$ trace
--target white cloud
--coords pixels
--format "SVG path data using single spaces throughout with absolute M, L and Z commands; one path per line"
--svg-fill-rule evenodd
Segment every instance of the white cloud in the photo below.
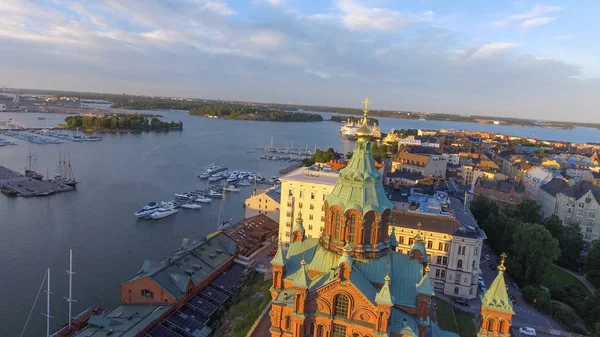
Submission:
M 378 48 L 375 50 L 375 54 L 379 56 L 387 54 L 391 51 L 391 48 Z
M 530 19 L 526 20 L 521 24 L 521 28 L 525 29 L 543 25 L 553 22 L 555 19 L 555 17 L 537 17 Z
M 493 56 L 503 52 L 507 50 L 517 48 L 520 44 L 509 42 L 497 42 L 483 45 L 475 50 L 469 57 L 470 59 L 475 60 L 485 59 Z
M 367 7 L 353 0 L 336 0 L 336 7 L 341 13 L 341 21 L 344 26 L 349 29 L 355 31 L 375 30 L 380 31 L 392 31 L 400 29 L 412 22 L 427 22 L 432 21 L 435 15 L 433 11 L 429 11 L 413 14 L 406 14 L 393 10 L 374 7 L 373 8 Z
M 494 22 L 493 25 L 500 27 L 508 25 L 514 23 L 523 23 L 529 20 L 542 17 L 546 15 L 560 11 L 564 8 L 552 5 L 535 5 L 530 11 L 509 15 L 501 19 Z
M 203 7 L 202 8 L 203 10 L 211 12 L 218 15 L 225 16 L 230 16 L 236 13 L 233 9 L 231 9 L 226 3 L 210 1 L 206 3 L 205 3 Z
M 331 78 L 331 74 L 325 71 L 317 70 L 309 68 L 307 68 L 303 70 L 305 72 L 312 75 L 325 79 Z
M 288 37 L 283 33 L 278 31 L 272 30 L 263 30 L 256 32 L 248 38 L 249 43 L 250 41 L 251 46 L 260 49 L 276 49 L 282 47 L 287 41 Z
M 274 6 L 279 6 L 283 4 L 286 0 L 257 0 L 254 2 L 261 3 L 265 3 Z

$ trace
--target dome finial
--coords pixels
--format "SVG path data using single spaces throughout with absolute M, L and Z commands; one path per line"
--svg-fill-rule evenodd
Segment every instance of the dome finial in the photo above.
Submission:
M 500 256 L 501 257 L 501 261 L 500 264 L 497 269 L 502 272 L 506 271 L 505 262 L 507 255 L 504 251 Z
M 358 137 L 369 138 L 372 136 L 372 131 L 370 127 L 368 126 L 367 121 L 367 116 L 369 111 L 368 106 L 372 102 L 367 98 L 365 98 L 365 100 L 361 102 L 364 104 L 363 113 L 362 125 L 361 126 L 356 132 L 356 136 Z

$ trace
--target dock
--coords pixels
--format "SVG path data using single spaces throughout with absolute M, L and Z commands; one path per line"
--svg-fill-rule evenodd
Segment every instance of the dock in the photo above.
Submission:
M 52 194 L 70 191 L 74 190 L 74 188 L 63 184 L 53 180 L 39 180 L 33 179 L 3 166 L 0 166 L 0 186 L 8 186 L 17 192 L 17 196 L 25 197 L 42 196 L 47 196 Z
M 289 173 L 303 166 L 302 162 L 301 162 L 294 164 L 283 169 L 279 171 L 279 173 L 280 175 L 284 175 Z

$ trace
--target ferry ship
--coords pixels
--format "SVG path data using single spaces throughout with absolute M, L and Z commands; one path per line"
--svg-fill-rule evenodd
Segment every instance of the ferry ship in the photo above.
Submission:
M 359 123 L 355 123 L 349 120 L 342 125 L 340 131 L 343 137 L 347 139 L 352 140 L 356 139 L 355 132 L 360 128 L 360 124 Z
M 343 123 L 345 124 L 341 127 L 340 131 L 343 137 L 350 140 L 355 140 L 356 138 L 355 134 L 360 127 L 360 123 L 358 122 L 355 123 L 349 120 Z M 375 123 L 371 128 L 372 134 L 372 138 L 377 139 L 381 139 L 381 130 Z

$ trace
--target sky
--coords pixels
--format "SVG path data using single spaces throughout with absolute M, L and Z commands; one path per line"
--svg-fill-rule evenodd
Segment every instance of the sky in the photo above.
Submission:
M 0 86 L 269 102 L 358 107 L 367 95 L 376 109 L 519 117 L 544 120 L 600 122 L 600 20 L 600 0 L 563 1 L 399 0 L 196 0 L 0 0 Z

